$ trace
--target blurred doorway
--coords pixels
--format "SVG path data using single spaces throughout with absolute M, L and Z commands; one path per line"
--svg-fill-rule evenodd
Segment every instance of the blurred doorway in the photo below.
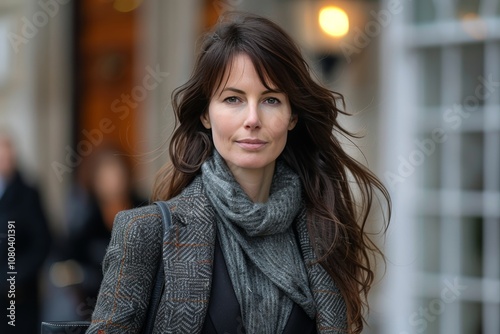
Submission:
M 137 154 L 136 146 L 139 128 L 139 114 L 141 110 L 141 101 L 145 99 L 143 87 L 134 87 L 134 75 L 136 68 L 136 51 L 138 43 L 137 15 L 141 1 L 97 0 L 75 1 L 74 16 L 75 20 L 74 79 L 75 90 L 74 99 L 74 159 L 82 158 L 83 160 L 104 143 L 112 144 L 128 154 Z

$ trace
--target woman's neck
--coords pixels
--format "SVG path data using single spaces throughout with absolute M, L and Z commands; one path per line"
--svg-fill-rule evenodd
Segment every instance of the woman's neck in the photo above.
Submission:
M 235 179 L 254 203 L 263 203 L 268 201 L 275 165 L 274 163 L 258 169 L 252 169 L 229 167 Z

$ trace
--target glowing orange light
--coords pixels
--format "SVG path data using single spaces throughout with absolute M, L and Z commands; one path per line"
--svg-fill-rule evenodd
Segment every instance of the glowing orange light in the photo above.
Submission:
M 482 40 L 486 38 L 488 34 L 488 27 L 484 20 L 480 16 L 475 13 L 467 13 L 462 16 L 461 20 L 461 24 L 464 31 L 469 35 L 474 38 L 478 40 Z
M 132 11 L 136 9 L 142 4 L 143 0 L 115 0 L 113 4 L 113 6 L 117 11 L 122 12 L 128 12 Z
M 321 9 L 319 15 L 319 24 L 323 31 L 327 34 L 334 37 L 343 37 L 348 33 L 349 29 L 349 20 L 348 16 L 346 12 L 340 8 L 332 6 L 328 6 Z

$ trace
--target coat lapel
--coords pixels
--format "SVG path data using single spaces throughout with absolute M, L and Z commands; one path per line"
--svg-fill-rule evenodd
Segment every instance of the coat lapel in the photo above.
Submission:
M 165 317 L 163 333 L 199 333 L 203 326 L 208 307 L 212 280 L 215 237 L 215 214 L 202 189 L 202 185 L 198 177 L 180 196 L 169 202 L 172 215 L 172 229 L 164 234 L 163 259 L 165 266 L 165 290 L 164 294 L 165 308 Z

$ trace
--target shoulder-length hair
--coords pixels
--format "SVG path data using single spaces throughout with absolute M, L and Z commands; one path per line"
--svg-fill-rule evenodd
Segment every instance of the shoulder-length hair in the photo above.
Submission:
M 384 257 L 378 247 L 369 239 L 365 228 L 372 203 L 378 193 L 382 194 L 387 203 L 390 217 L 390 200 L 388 192 L 375 175 L 345 152 L 335 133 L 349 138 L 354 136 L 340 125 L 337 119 L 345 107 L 343 96 L 322 86 L 313 80 L 310 70 L 299 49 L 290 36 L 274 23 L 262 17 L 248 14 L 236 13 L 220 21 L 213 30 L 205 36 L 190 79 L 172 93 L 173 108 L 176 118 L 176 127 L 169 146 L 170 162 L 159 171 L 153 192 L 153 200 L 167 200 L 179 194 L 199 172 L 204 161 L 212 155 L 213 147 L 210 131 L 204 128 L 199 117 L 208 111 L 210 99 L 220 86 L 235 56 L 242 53 L 249 56 L 264 86 L 269 89 L 270 82 L 288 96 L 293 114 L 298 116 L 297 126 L 289 133 L 287 142 L 281 156 L 301 178 L 307 210 L 308 230 L 318 261 L 338 285 L 346 302 L 350 333 L 360 333 L 363 327 L 367 295 L 374 279 L 374 267 L 372 255 L 379 254 Z

